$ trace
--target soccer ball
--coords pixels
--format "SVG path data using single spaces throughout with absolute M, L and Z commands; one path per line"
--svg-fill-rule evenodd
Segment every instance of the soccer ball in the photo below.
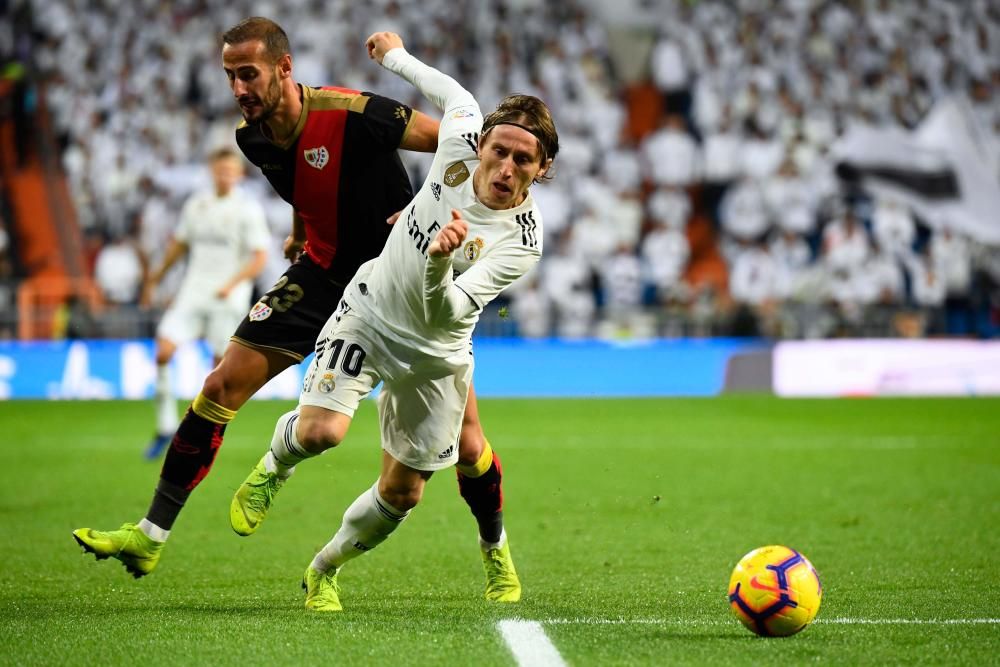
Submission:
M 751 551 L 741 559 L 733 571 L 729 585 L 729 600 L 733 613 L 749 629 L 761 636 L 789 636 L 802 630 L 815 618 L 822 598 L 822 588 L 818 574 L 812 564 L 800 553 L 785 546 L 766 546 Z

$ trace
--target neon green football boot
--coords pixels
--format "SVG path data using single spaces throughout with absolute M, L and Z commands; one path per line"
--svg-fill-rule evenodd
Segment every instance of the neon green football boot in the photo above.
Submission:
M 323 573 L 309 566 L 305 572 L 303 579 L 302 586 L 306 593 L 305 608 L 320 612 L 337 612 L 343 610 L 339 597 L 339 586 L 337 582 L 337 571 L 333 570 Z
M 287 478 L 283 479 L 276 474 L 266 471 L 263 457 L 248 476 L 237 491 L 232 500 L 230 508 L 230 519 L 233 530 L 241 536 L 249 536 L 257 530 L 266 516 L 275 495 L 284 484 Z
M 481 549 L 482 557 L 487 581 L 485 592 L 485 599 L 498 602 L 518 602 L 521 597 L 521 586 L 510 553 L 509 542 L 505 541 L 503 547 L 490 549 Z
M 101 560 L 111 557 L 121 560 L 127 571 L 137 579 L 148 574 L 154 570 L 160 558 L 162 549 L 165 543 L 152 540 L 136 524 L 126 523 L 120 529 L 111 531 L 100 531 L 87 528 L 83 528 L 73 531 L 73 537 L 86 551 L 95 555 L 96 559 Z

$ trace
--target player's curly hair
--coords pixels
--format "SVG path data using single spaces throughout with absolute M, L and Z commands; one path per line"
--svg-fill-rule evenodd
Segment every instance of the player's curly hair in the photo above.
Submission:
M 264 17 L 254 16 L 242 20 L 223 34 L 222 38 L 223 44 L 232 45 L 257 40 L 263 43 L 265 53 L 273 64 L 290 52 L 290 44 L 286 33 L 277 23 Z
M 559 149 L 558 136 L 552 116 L 546 104 L 537 97 L 524 94 L 513 94 L 504 98 L 493 112 L 485 116 L 480 136 L 483 142 L 490 131 L 498 125 L 507 124 L 518 126 L 535 136 L 541 149 L 541 164 L 545 165 L 550 159 L 554 160 Z M 551 168 L 541 179 L 550 179 Z

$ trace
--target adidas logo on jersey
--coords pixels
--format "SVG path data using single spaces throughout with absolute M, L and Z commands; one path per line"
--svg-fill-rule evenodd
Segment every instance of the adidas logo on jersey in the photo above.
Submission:
M 451 445 L 448 449 L 438 455 L 438 458 L 442 460 L 450 458 L 454 454 L 456 449 L 455 445 Z
M 434 197 L 436 201 L 440 201 L 442 187 L 439 183 L 431 182 L 431 190 Z
M 321 171 L 325 167 L 329 160 L 329 152 L 325 146 L 320 146 L 320 147 L 304 150 L 304 159 L 309 165 Z

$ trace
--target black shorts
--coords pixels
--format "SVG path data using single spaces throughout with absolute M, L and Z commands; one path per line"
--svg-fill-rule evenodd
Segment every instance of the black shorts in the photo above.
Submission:
M 333 282 L 325 270 L 304 255 L 299 260 L 292 264 L 272 288 L 257 301 L 237 328 L 231 340 L 255 349 L 275 351 L 287 355 L 300 362 L 313 351 L 319 333 L 340 302 L 344 289 L 344 285 Z

